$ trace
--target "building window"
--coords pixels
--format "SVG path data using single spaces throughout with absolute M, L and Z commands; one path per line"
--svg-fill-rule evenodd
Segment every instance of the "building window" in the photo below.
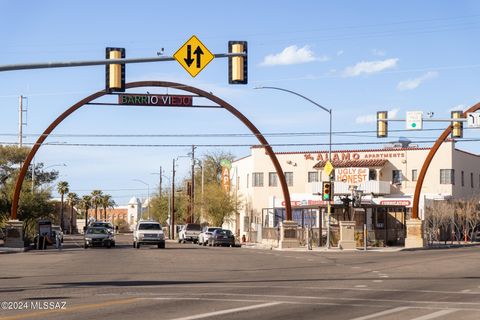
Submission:
M 377 173 L 376 169 L 369 169 L 369 180 L 377 180 Z
M 461 171 L 461 186 L 464 187 L 465 183 L 464 175 L 464 171 Z
M 319 178 L 318 180 L 318 171 L 313 171 L 315 172 L 308 172 L 308 181 L 309 183 L 314 182 L 318 182 Z
M 454 185 L 455 184 L 455 180 L 454 169 L 440 169 L 440 184 L 450 184 Z
M 473 173 L 470 174 L 471 188 L 474 188 L 474 182 Z
M 418 171 L 417 169 L 413 169 L 412 172 L 412 176 L 411 181 L 417 181 L 418 177 Z
M 256 173 L 252 173 L 252 186 L 255 187 L 263 187 L 264 185 L 264 174 L 262 173 L 258 173 L 258 172 Z
M 287 185 L 288 186 L 293 186 L 293 172 L 286 172 L 284 173 Z
M 392 184 L 401 184 L 402 182 L 402 171 L 400 170 L 392 170 Z
M 278 177 L 276 172 L 270 172 L 269 175 L 269 186 L 272 187 L 277 187 L 278 183 Z
M 247 174 L 246 185 L 247 188 L 249 188 L 249 174 Z

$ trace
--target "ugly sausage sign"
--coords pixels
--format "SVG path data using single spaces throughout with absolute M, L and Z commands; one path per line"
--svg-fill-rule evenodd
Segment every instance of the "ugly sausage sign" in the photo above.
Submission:
M 367 168 L 336 168 L 335 171 L 335 181 L 344 182 L 351 184 L 355 184 L 367 181 L 369 180 L 369 169 Z

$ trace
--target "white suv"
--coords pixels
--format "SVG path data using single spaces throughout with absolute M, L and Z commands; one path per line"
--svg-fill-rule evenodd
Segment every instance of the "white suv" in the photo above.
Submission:
M 137 223 L 133 235 L 133 248 L 140 248 L 140 244 L 151 244 L 156 245 L 160 248 L 165 248 L 165 239 L 161 224 L 155 221 L 142 221 L 142 220 Z

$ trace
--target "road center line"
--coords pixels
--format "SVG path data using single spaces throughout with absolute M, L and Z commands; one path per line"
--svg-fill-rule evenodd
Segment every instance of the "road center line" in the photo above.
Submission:
M 352 320 L 365 320 L 383 316 L 386 315 L 403 311 L 404 310 L 409 309 L 409 307 L 398 307 L 392 309 L 386 310 L 372 314 L 364 316 L 351 319 Z
M 222 315 L 232 313 L 245 311 L 262 308 L 268 307 L 276 305 L 281 304 L 280 302 L 269 302 L 271 303 L 267 303 L 250 306 L 223 310 L 208 313 L 200 314 L 184 317 L 172 319 L 173 320 L 189 320 L 206 318 L 214 316 Z

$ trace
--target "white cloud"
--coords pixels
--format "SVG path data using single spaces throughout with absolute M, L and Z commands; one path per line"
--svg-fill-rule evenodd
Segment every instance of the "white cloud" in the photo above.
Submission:
M 343 55 L 344 54 L 344 50 L 340 50 L 338 51 L 337 51 L 336 55 L 339 56 Z
M 315 55 L 308 45 L 301 48 L 295 45 L 293 45 L 286 48 L 281 52 L 277 54 L 270 54 L 265 57 L 263 61 L 260 65 L 263 66 L 289 65 L 307 63 L 315 61 L 328 61 L 329 59 L 327 56 L 315 57 Z
M 455 111 L 464 111 L 462 110 L 466 109 L 466 105 L 462 104 L 460 104 L 456 106 L 449 109 L 448 108 L 448 112 Z
M 435 78 L 438 76 L 438 72 L 432 71 L 430 71 L 420 77 L 399 82 L 397 86 L 397 89 L 401 91 L 410 90 L 416 89 L 418 87 L 424 82 L 431 79 Z
M 347 67 L 344 72 L 344 76 L 349 77 L 353 77 L 361 75 L 362 73 L 369 74 L 380 72 L 387 69 L 395 68 L 399 59 L 397 58 L 392 58 L 390 59 L 374 61 L 363 61 L 356 64 L 355 66 Z
M 377 118 L 376 114 L 370 114 L 366 115 L 359 116 L 355 119 L 355 123 L 360 124 L 364 124 L 375 123 L 377 119 Z M 388 111 L 388 119 L 395 119 L 399 111 L 398 107 L 393 109 Z

